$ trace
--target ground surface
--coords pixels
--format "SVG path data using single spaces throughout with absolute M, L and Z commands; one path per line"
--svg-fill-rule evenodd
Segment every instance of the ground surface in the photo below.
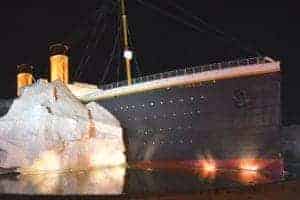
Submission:
M 35 196 L 13 195 L 0 195 L 0 199 L 3 200 L 12 199 L 16 200 L 23 199 L 43 199 L 47 200 L 54 199 L 65 200 L 65 199 L 69 200 L 100 199 L 148 199 L 152 200 L 157 199 L 167 200 L 178 199 L 188 199 L 186 200 L 195 199 L 200 199 L 228 200 L 232 200 L 251 199 L 264 200 L 269 199 L 273 200 L 286 199 L 299 199 L 300 193 L 300 179 L 291 181 L 261 185 L 242 187 L 238 188 L 213 190 L 205 192 L 201 192 L 193 194 L 179 194 L 157 195 L 146 195 L 148 196 L 132 195 L 134 196 L 124 194 L 120 196 L 48 196 Z

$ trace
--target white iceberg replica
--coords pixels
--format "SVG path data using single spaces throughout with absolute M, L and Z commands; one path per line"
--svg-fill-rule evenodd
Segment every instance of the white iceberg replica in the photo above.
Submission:
M 24 173 L 29 173 L 43 170 L 47 171 L 64 170 L 82 170 L 103 167 L 122 165 L 126 163 L 125 148 L 123 140 L 122 129 L 118 120 L 110 113 L 102 107 L 95 103 L 84 105 L 59 81 L 50 83 L 39 80 L 37 83 L 29 87 L 25 88 L 21 96 L 14 101 L 9 111 L 4 117 L 0 118 L 0 168 L 13 169 L 15 168 Z

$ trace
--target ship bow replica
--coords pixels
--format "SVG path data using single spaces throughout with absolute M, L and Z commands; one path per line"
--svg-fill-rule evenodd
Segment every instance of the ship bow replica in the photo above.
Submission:
M 119 119 L 126 133 L 128 159 L 132 162 L 158 164 L 169 163 L 173 165 L 183 164 L 203 165 L 204 161 L 211 160 L 219 167 L 229 168 L 247 168 L 247 165 L 263 168 L 281 167 L 282 162 L 281 157 L 280 134 L 281 121 L 280 96 L 280 63 L 267 57 L 263 58 L 254 58 L 194 67 L 133 79 L 133 84 L 118 83 L 102 86 L 101 90 L 80 96 L 84 102 L 95 101 L 109 110 Z

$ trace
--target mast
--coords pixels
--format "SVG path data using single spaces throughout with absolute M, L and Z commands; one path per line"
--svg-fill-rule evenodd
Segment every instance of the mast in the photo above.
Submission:
M 128 37 L 128 27 L 127 16 L 126 11 L 125 0 L 120 0 L 121 7 L 122 23 L 123 35 L 124 47 L 124 51 L 123 56 L 125 60 L 127 77 L 128 85 L 130 85 L 132 84 L 131 69 L 131 68 L 132 52 L 129 48 Z

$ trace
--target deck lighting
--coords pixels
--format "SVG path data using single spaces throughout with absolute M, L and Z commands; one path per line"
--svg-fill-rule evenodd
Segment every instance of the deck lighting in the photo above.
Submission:
M 126 49 L 124 52 L 124 55 L 123 55 L 125 59 L 130 60 L 132 60 L 133 56 L 133 52 L 130 50 Z

